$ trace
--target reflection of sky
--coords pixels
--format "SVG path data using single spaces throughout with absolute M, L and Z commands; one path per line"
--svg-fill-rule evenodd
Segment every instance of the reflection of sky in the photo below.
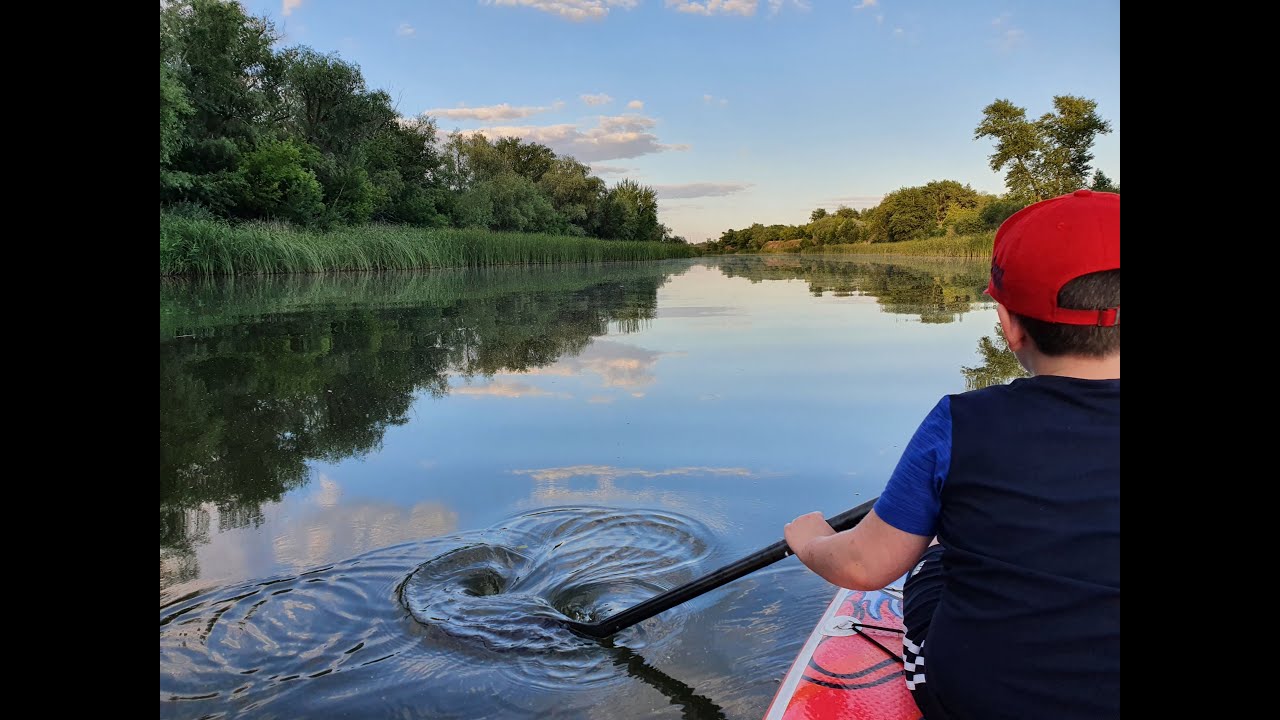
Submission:
M 230 581 L 261 577 L 289 570 L 297 571 L 401 542 L 437 536 L 457 529 L 457 514 L 442 503 L 424 500 L 407 505 L 362 498 L 358 492 L 350 493 L 336 480 L 326 474 L 322 474 L 305 488 L 290 494 L 282 502 L 263 505 L 266 533 L 255 527 L 219 529 L 217 506 L 209 505 L 192 512 L 204 513 L 209 518 L 211 543 L 199 546 L 196 558 L 202 578 L 198 586 L 216 580 Z M 177 571 L 184 559 L 178 556 L 161 555 L 162 574 Z M 179 595 L 182 588 L 173 588 L 168 595 Z
M 582 399 L 589 403 L 609 403 L 620 397 L 644 397 L 643 388 L 654 382 L 656 365 L 660 358 L 680 354 L 676 352 L 656 352 L 624 342 L 596 338 L 589 346 L 576 356 L 566 356 L 549 365 L 516 373 L 497 373 L 490 379 L 457 377 L 451 384 L 450 395 L 514 398 L 547 397 L 562 399 Z
M 273 567 L 339 560 L 366 549 L 414 538 L 481 528 L 529 507 L 581 504 L 685 508 L 713 527 L 723 529 L 728 551 L 751 549 L 779 539 L 783 522 L 811 509 L 835 514 L 878 494 L 916 425 L 943 394 L 964 391 L 961 366 L 978 364 L 976 345 L 996 324 L 995 310 L 982 306 L 947 324 L 922 324 L 917 316 L 886 313 L 874 297 L 813 297 L 805 280 L 749 282 L 698 264 L 659 289 L 657 317 L 629 335 L 613 329 L 577 354 L 530 372 L 451 380 L 451 393 L 439 399 L 422 392 L 412 403 L 407 424 L 389 428 L 379 449 L 365 457 L 312 464 L 320 478 L 265 509 L 262 527 L 210 532 L 210 543 L 200 548 L 201 571 L 207 578 L 268 575 Z M 530 469 L 580 472 L 562 476 L 537 475 Z

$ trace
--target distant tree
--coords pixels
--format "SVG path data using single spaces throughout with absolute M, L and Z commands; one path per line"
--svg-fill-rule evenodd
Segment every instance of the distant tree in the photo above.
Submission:
M 934 211 L 936 226 L 941 228 L 947 215 L 953 208 L 960 209 L 972 209 L 978 206 L 978 193 L 968 185 L 952 180 L 930 181 L 922 188 L 924 193 L 929 196 L 935 206 Z
M 606 186 L 603 180 L 590 174 L 590 168 L 571 157 L 560 157 L 555 159 L 537 182 L 539 186 L 548 197 L 557 211 L 569 221 L 584 232 L 588 230 L 589 220 L 596 212 L 602 197 L 606 191 Z
M 937 206 L 933 195 L 922 187 L 909 187 L 887 194 L 883 199 L 873 215 L 870 225 L 871 238 L 873 242 L 896 242 L 921 238 L 927 236 L 937 225 Z
M 1004 170 L 1007 189 L 1013 198 L 1028 203 L 1067 193 L 1086 186 L 1092 156 L 1091 149 L 1097 135 L 1110 133 L 1111 125 L 1097 114 L 1095 101 L 1080 97 L 1062 95 L 1053 97 L 1054 112 L 1047 113 L 1034 121 L 1027 121 L 1025 110 L 1004 99 L 997 100 L 983 109 L 983 119 L 975 130 L 975 139 L 990 137 L 996 141 L 996 152 L 990 156 L 990 167 L 997 172 Z
M 540 181 L 545 173 L 552 168 L 556 159 L 555 153 L 547 146 L 534 142 L 524 142 L 516 137 L 503 137 L 494 144 L 494 148 L 503 162 L 505 168 L 509 171 L 526 178 L 535 183 Z
M 1089 189 L 1100 192 L 1106 192 L 1119 193 L 1119 186 L 1114 184 L 1100 169 L 1096 169 Z
M 828 211 L 824 208 L 817 208 L 810 213 L 810 222 L 816 221 L 828 216 Z
M 986 228 L 997 228 L 1009 217 L 1024 207 L 1025 203 L 1010 199 L 1001 199 L 992 202 L 981 209 L 980 216 Z

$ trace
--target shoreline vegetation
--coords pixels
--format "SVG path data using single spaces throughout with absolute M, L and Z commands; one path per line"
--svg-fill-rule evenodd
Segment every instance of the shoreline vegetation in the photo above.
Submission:
M 194 275 L 198 276 L 400 270 L 656 260 L 693 257 L 695 248 L 683 243 L 608 240 L 539 233 L 495 232 L 483 229 L 434 228 L 371 224 L 314 230 L 277 222 L 255 222 L 234 224 L 215 218 L 188 217 L 162 212 L 160 216 L 160 276 Z
M 1009 215 L 1034 202 L 1085 187 L 1119 193 L 1119 185 L 1091 166 L 1093 138 L 1112 131 L 1089 98 L 1055 95 L 1052 111 L 1032 121 L 1024 109 L 1002 98 L 987 106 L 973 136 L 996 141 L 989 167 L 1005 172 L 1006 194 L 994 196 L 948 178 L 892 191 L 871 208 L 816 208 L 801 225 L 755 223 L 694 246 L 659 221 L 656 188 L 626 178 L 610 186 L 587 164 L 538 142 L 476 130 L 441 133 L 432 116 L 403 117 L 388 92 L 368 86 L 359 65 L 305 46 L 281 46 L 282 35 L 268 18 L 249 16 L 241 5 L 215 0 L 173 0 L 160 6 L 160 276 L 300 273 L 630 261 L 744 253 L 802 253 L 968 257 L 989 256 L 994 232 Z M 653 121 L 639 115 L 600 118 L 617 132 L 635 132 Z
M 435 117 L 404 117 L 388 92 L 370 87 L 357 64 L 303 45 L 282 46 L 282 35 L 268 18 L 249 16 L 241 5 L 213 0 L 173 0 L 160 6 L 160 141 L 159 163 L 161 275 L 266 273 L 398 269 L 654 259 L 691 256 L 687 242 L 659 221 L 656 189 L 625 177 L 609 185 L 587 164 L 537 142 L 475 130 L 440 133 Z M 626 115 L 601 119 L 617 133 L 646 128 L 647 118 Z

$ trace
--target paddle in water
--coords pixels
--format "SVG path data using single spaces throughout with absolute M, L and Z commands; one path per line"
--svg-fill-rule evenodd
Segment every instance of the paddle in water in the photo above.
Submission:
M 622 611 L 596 623 L 586 623 L 567 620 L 567 625 L 576 632 L 594 638 L 605 638 L 674 607 L 783 559 L 791 554 L 789 546 L 782 540 L 740 560 L 720 568 L 702 577 L 649 599 L 629 609 Z M 827 520 L 837 533 L 852 528 L 866 516 L 874 505 L 876 498 Z

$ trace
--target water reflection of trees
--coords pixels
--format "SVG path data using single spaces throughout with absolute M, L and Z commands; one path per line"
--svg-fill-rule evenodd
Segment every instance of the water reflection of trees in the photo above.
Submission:
M 219 283 L 162 283 L 160 293 L 160 537 L 162 572 L 171 583 L 196 576 L 193 549 L 208 538 L 213 512 L 221 529 L 262 523 L 262 505 L 309 481 L 308 461 L 333 461 L 376 451 L 388 426 L 404 424 L 416 391 L 447 395 L 450 375 L 476 376 L 538 368 L 579 352 L 611 328 L 624 333 L 637 330 L 655 315 L 657 290 L 673 272 L 673 266 L 643 266 L 598 266 L 553 271 L 496 270 L 397 276 L 292 277 Z
M 810 290 L 817 297 L 831 292 L 834 296 L 875 296 L 885 312 L 916 315 L 925 323 L 950 323 L 979 303 L 990 301 L 983 294 L 987 284 L 989 271 L 985 263 L 959 260 L 899 259 L 895 260 L 835 258 L 815 256 L 780 258 L 746 258 L 726 257 L 715 262 L 721 272 L 730 277 L 743 277 L 752 281 L 801 279 L 808 282 Z
M 1003 333 L 1001 325 L 996 323 L 994 335 L 981 338 L 978 344 L 978 352 L 984 363 L 975 367 L 962 367 L 961 371 L 965 379 L 966 390 L 975 390 L 994 385 L 1005 384 L 1015 379 L 1030 376 L 1021 366 L 1013 352 L 1009 349 L 1007 340 Z

